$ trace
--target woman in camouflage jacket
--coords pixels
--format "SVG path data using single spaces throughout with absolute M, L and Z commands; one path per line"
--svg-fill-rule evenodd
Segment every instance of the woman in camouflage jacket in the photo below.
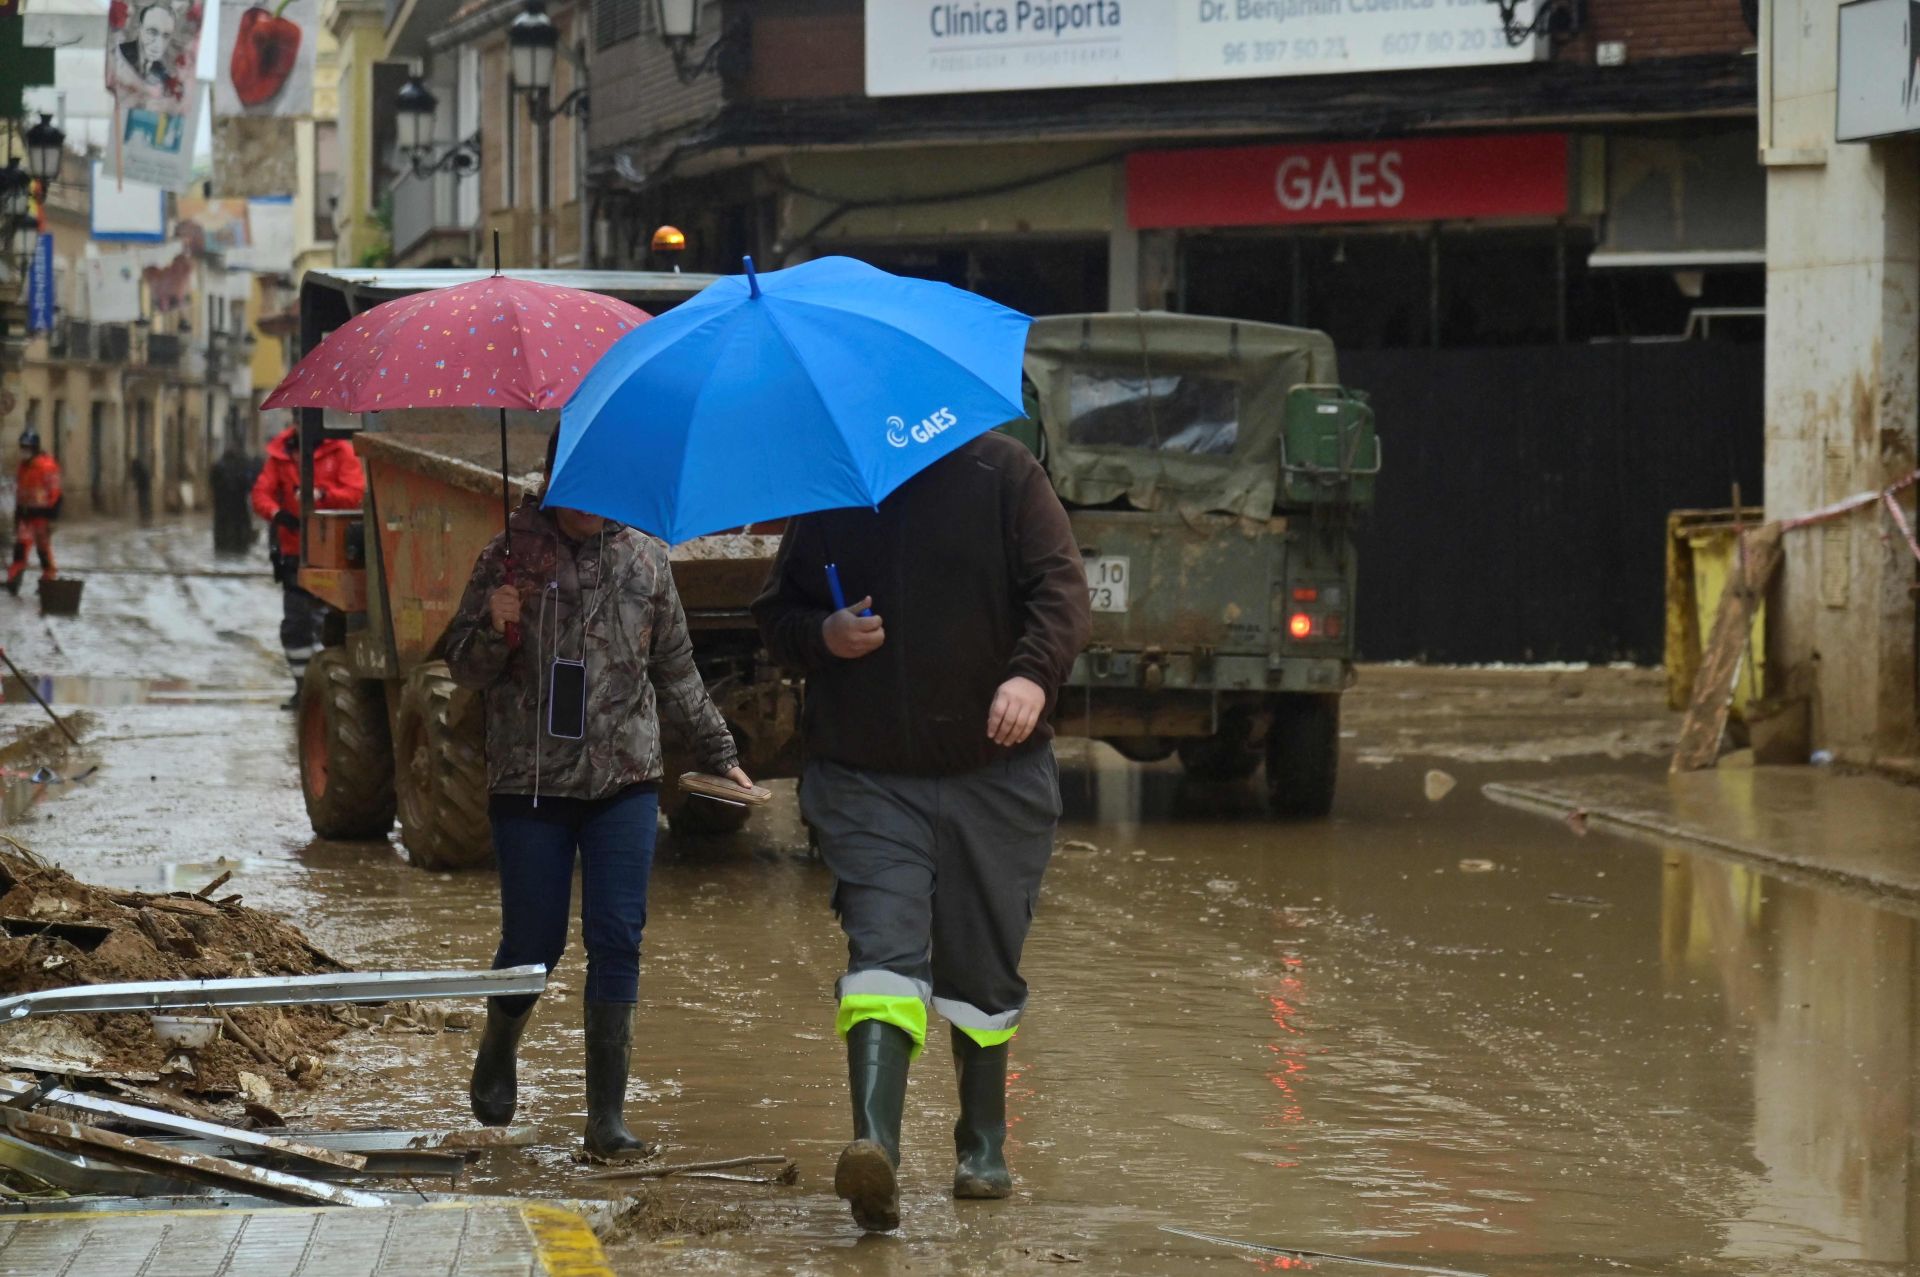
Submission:
M 646 1154 L 651 1148 L 628 1131 L 623 1117 L 639 959 L 663 768 L 658 711 L 686 732 L 703 767 L 749 788 L 730 734 L 695 668 L 688 628 L 662 542 L 584 512 L 544 508 L 530 496 L 480 555 L 447 635 L 445 652 L 455 681 L 484 693 L 491 821 L 502 896 L 502 937 L 493 965 L 557 964 L 566 943 L 575 852 L 582 863 L 582 924 L 587 956 L 585 1016 L 588 1153 L 602 1159 Z M 485 1125 L 505 1125 L 516 1109 L 516 1049 L 536 998 L 492 998 L 469 1090 L 474 1114 Z

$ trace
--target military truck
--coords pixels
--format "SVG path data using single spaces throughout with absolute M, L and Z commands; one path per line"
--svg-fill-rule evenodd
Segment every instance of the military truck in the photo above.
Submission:
M 1264 762 L 1271 810 L 1285 816 L 1323 816 L 1331 809 L 1337 775 L 1340 697 L 1353 678 L 1357 524 L 1372 505 L 1381 452 L 1366 397 L 1339 385 L 1332 340 L 1316 331 L 1190 315 L 1138 313 L 1051 316 L 1033 324 L 1025 362 L 1030 420 L 1011 426 L 1040 456 L 1067 507 L 1084 558 L 1093 608 L 1093 635 L 1056 707 L 1056 731 L 1106 741 L 1128 759 L 1153 763 L 1177 754 L 1190 777 L 1209 782 L 1248 781 Z
M 452 683 L 440 644 L 480 549 L 501 529 L 501 442 L 495 413 L 460 410 L 405 410 L 329 421 L 306 409 L 300 426 L 309 442 L 325 432 L 351 439 L 367 470 L 367 493 L 359 511 L 320 511 L 312 508 L 311 446 L 303 447 L 301 584 L 334 608 L 324 647 L 309 664 L 297 710 L 299 775 L 311 825 L 319 836 L 342 839 L 385 838 L 398 817 L 403 845 L 414 864 L 439 870 L 491 864 L 480 698 Z M 739 746 L 742 763 L 758 780 L 798 774 L 800 688 L 764 659 L 748 606 L 768 575 L 783 529 L 777 522 L 695 540 L 671 550 L 673 572 L 693 636 L 695 661 Z M 434 269 L 309 271 L 301 284 L 302 351 L 371 304 L 416 291 L 467 282 L 484 272 Z M 520 277 L 607 293 L 657 313 L 700 290 L 712 277 L 653 273 L 531 271 Z M 515 413 L 509 429 L 509 469 L 514 495 L 537 487 L 555 414 Z M 682 797 L 668 784 L 661 800 L 675 834 L 734 832 L 748 817 L 748 809 Z M 666 763 L 670 778 L 692 764 L 683 747 L 669 734 Z

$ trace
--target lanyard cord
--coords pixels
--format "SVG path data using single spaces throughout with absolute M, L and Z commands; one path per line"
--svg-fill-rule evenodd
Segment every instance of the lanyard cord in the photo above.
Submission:
M 539 807 L 545 725 L 542 714 L 544 687 L 541 655 L 546 649 L 544 640 L 548 632 L 548 619 L 551 614 L 552 651 L 554 660 L 558 661 L 560 646 L 558 556 L 559 546 L 556 540 L 553 574 L 542 593 L 541 608 L 536 630 L 536 649 L 535 664 L 536 698 L 534 732 L 536 743 L 536 760 L 533 808 Z M 579 661 L 585 665 L 587 628 L 612 590 L 608 584 L 603 583 L 593 607 L 582 614 L 579 629 Z M 602 574 L 606 572 L 604 548 L 605 532 L 603 527 L 598 537 L 596 560 Z M 579 574 L 576 559 L 576 581 Z M 583 713 L 582 730 L 586 727 Z

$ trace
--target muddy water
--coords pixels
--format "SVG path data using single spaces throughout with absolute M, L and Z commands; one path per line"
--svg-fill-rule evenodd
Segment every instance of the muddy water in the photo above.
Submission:
M 1261 1242 L 1497 1274 L 1886 1272 L 1912 1266 L 1920 1199 L 1913 1149 L 1919 951 L 1913 918 L 1725 864 L 1568 830 L 1485 802 L 1481 782 L 1586 767 L 1620 771 L 1665 730 L 1651 683 L 1584 675 L 1461 679 L 1392 670 L 1355 699 L 1339 811 L 1323 825 L 1271 825 L 1246 791 L 1198 793 L 1171 771 L 1070 750 L 1063 772 L 1069 814 L 1028 953 L 1032 1016 L 1014 1044 L 1010 1150 L 1021 1188 L 1010 1204 L 949 1201 L 952 1070 L 939 1040 L 915 1066 L 905 1141 L 906 1224 L 898 1238 L 859 1240 L 830 1191 L 831 1159 L 846 1136 L 843 1055 L 831 1032 L 830 984 L 845 951 L 825 904 L 827 876 L 805 856 L 789 800 L 737 846 L 664 845 L 655 877 L 629 1117 L 679 1159 L 785 1152 L 803 1168 L 794 1189 L 687 1183 L 665 1189 L 668 1200 L 731 1223 L 724 1233 L 618 1245 L 620 1271 L 890 1273 L 1235 1271 L 1270 1260 L 1160 1233 L 1162 1223 Z M 250 902 L 286 909 L 327 946 L 363 966 L 475 966 L 490 957 L 496 906 L 491 877 L 422 875 L 387 847 L 310 843 L 292 780 L 291 727 L 270 704 L 142 702 L 99 709 L 102 771 L 83 793 L 42 803 L 16 833 L 85 877 L 140 885 L 195 886 L 229 866 Z M 577 945 L 529 1032 L 521 1115 L 544 1133 L 541 1147 L 481 1160 L 470 1188 L 611 1195 L 570 1161 L 581 1116 Z M 461 1125 L 472 1034 L 364 1038 L 337 1059 L 312 1111 L 410 1126 Z M 1444 759 L 1461 783 L 1439 804 L 1422 796 L 1425 768 Z M 175 677 L 210 657 L 191 651 L 116 676 Z

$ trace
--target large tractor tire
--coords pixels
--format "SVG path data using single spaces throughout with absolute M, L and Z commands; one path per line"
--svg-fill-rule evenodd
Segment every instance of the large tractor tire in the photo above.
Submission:
M 1275 814 L 1288 817 L 1317 818 L 1330 814 L 1335 791 L 1339 754 L 1339 696 L 1335 694 L 1285 694 L 1275 697 L 1267 744 L 1267 782 L 1270 806 Z
M 393 753 L 382 684 L 355 676 L 342 648 L 324 648 L 308 663 L 298 707 L 298 754 L 302 792 L 312 828 L 322 838 L 338 840 L 384 839 L 393 824 L 396 808 Z
M 1235 712 L 1222 716 L 1217 733 L 1212 737 L 1187 739 L 1179 742 L 1178 751 L 1184 769 L 1192 780 L 1211 783 L 1247 781 L 1257 771 L 1261 760 L 1259 752 L 1251 742 L 1251 726 L 1245 714 Z
M 398 811 L 404 845 L 413 864 L 426 870 L 482 869 L 493 864 L 483 737 L 478 721 L 455 721 L 456 688 L 443 661 L 419 665 L 406 679 L 400 698 L 396 747 Z

